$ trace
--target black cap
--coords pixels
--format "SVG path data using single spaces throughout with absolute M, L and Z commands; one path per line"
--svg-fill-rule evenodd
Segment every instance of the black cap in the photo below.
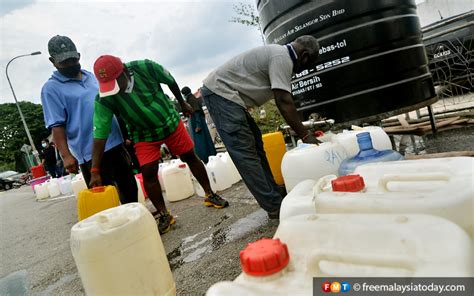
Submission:
M 191 94 L 191 89 L 188 87 L 186 86 L 181 89 L 181 93 L 185 96 L 187 96 Z
M 48 45 L 48 50 L 50 55 L 56 62 L 60 63 L 70 58 L 75 58 L 79 59 L 80 55 L 77 51 L 75 44 L 73 43 L 71 39 L 65 36 L 56 35 L 49 40 Z

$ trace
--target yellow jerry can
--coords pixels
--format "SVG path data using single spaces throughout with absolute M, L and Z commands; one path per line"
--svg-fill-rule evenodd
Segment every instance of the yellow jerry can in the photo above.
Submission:
M 82 190 L 79 194 L 77 201 L 78 216 L 78 220 L 80 221 L 94 214 L 109 208 L 115 207 L 120 205 L 120 201 L 118 193 L 114 186 L 101 186 L 88 189 Z
M 264 148 L 275 182 L 279 185 L 283 185 L 284 182 L 281 170 L 281 164 L 283 157 L 286 152 L 286 147 L 283 135 L 281 132 L 276 132 L 272 133 L 268 133 L 263 135 L 262 137 Z

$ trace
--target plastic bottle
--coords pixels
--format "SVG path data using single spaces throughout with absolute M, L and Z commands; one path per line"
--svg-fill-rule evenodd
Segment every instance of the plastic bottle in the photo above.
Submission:
M 402 160 L 404 157 L 397 152 L 392 150 L 384 150 L 380 151 L 373 148 L 371 137 L 369 132 L 365 132 L 363 133 L 357 134 L 357 139 L 360 151 L 357 155 L 351 158 L 344 160 L 341 164 L 339 168 L 339 175 L 343 176 L 354 172 L 356 168 L 360 165 L 370 163 L 392 161 Z

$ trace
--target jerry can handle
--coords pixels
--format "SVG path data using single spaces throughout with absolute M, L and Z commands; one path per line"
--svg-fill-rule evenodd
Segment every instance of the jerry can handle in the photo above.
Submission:
M 313 189 L 313 201 L 316 197 L 316 196 L 322 192 L 330 191 L 331 186 L 330 185 L 332 180 L 336 179 L 338 177 L 335 175 L 327 175 L 322 177 L 321 177 L 314 186 Z
M 378 186 L 378 190 L 384 192 L 390 192 L 388 187 L 388 183 L 393 182 L 408 182 L 431 181 L 449 181 L 450 177 L 447 173 L 435 172 L 434 173 L 418 174 L 405 174 L 401 175 L 393 174 L 387 174 L 383 176 L 379 179 Z
M 404 269 L 413 274 L 415 270 L 416 259 L 405 255 L 395 255 L 389 256 L 381 254 L 363 254 L 343 252 L 339 252 L 331 250 L 319 250 L 312 253 L 309 257 L 307 268 L 312 276 L 329 276 L 329 274 L 325 274 L 320 267 L 320 261 L 329 261 L 337 263 L 356 265 L 363 267 L 371 266 L 370 267 L 401 269 Z
M 94 193 L 104 192 L 105 190 L 105 186 L 97 186 L 95 187 L 94 187 L 90 190 Z

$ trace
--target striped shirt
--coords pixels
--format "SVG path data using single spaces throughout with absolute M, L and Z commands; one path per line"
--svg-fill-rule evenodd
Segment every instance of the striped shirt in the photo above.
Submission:
M 94 114 L 94 139 L 106 139 L 110 132 L 112 118 L 114 114 L 121 117 L 126 124 L 129 134 L 135 143 L 142 142 L 152 142 L 163 140 L 176 130 L 180 119 L 178 112 L 174 109 L 173 104 L 164 93 L 159 83 L 170 85 L 176 82 L 169 72 L 160 65 L 150 60 L 139 60 L 130 62 L 124 65 L 133 72 L 134 82 L 132 93 L 120 93 L 106 97 L 102 97 L 96 96 Z

